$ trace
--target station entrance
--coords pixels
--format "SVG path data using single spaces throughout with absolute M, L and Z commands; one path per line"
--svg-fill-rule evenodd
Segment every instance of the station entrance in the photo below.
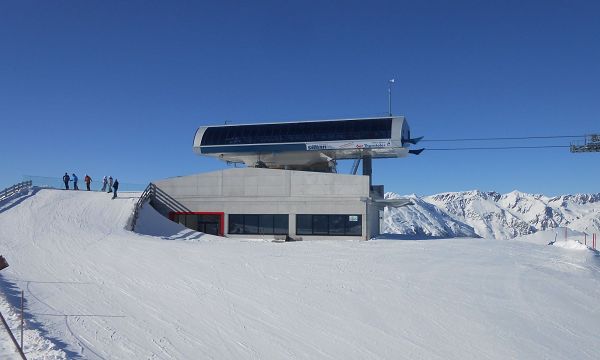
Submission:
M 224 232 L 224 212 L 172 212 L 168 215 L 171 220 L 196 231 L 212 235 L 223 236 Z

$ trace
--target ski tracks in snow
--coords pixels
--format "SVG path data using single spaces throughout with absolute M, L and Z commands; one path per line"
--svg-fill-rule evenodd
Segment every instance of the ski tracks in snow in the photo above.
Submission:
M 56 314 L 64 317 L 65 328 L 70 336 L 73 338 L 78 345 L 82 355 L 86 355 L 86 351 L 92 354 L 96 358 L 101 360 L 105 360 L 105 358 L 93 350 L 90 346 L 85 344 L 89 342 L 84 338 L 78 337 L 72 329 L 69 323 L 69 319 L 70 315 L 63 313 L 57 309 L 41 299 L 31 290 L 30 286 L 31 282 L 27 282 L 26 289 L 29 296 L 33 298 L 40 303 Z M 75 321 L 79 321 L 79 316 L 74 316 Z

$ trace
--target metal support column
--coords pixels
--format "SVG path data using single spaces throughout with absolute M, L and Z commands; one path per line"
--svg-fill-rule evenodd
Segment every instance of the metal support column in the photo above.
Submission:
M 369 189 L 371 188 L 372 182 L 372 159 L 371 155 L 364 155 L 362 159 L 363 164 L 362 167 L 363 171 L 363 175 L 367 175 L 369 178 Z

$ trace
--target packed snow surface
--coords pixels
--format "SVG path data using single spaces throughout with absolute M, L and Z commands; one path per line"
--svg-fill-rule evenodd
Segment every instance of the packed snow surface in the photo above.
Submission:
M 37 330 L 70 358 L 97 359 L 539 359 L 597 359 L 600 349 L 600 267 L 598 254 L 592 250 L 578 251 L 523 241 L 468 239 L 401 241 L 387 235 L 387 240 L 359 241 L 321 241 L 278 243 L 226 239 L 195 233 L 168 222 L 146 206 L 137 228 L 142 234 L 125 230 L 137 197 L 112 199 L 107 194 L 42 189 L 21 199 L 19 203 L 0 212 L 0 251 L 11 265 L 0 273 L 1 289 L 10 306 L 16 307 L 15 292 L 25 290 L 28 327 Z

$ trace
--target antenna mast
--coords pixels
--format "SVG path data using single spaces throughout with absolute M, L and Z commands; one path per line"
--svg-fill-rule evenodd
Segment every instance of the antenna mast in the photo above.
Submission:
M 392 84 L 396 83 L 395 82 L 395 79 L 390 79 L 388 82 L 388 110 L 389 116 L 392 116 L 392 111 L 391 98 L 391 94 Z

